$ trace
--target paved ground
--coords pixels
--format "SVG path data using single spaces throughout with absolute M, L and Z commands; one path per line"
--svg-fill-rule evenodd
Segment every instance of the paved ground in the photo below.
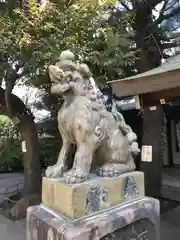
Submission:
M 22 190 L 23 188 L 23 174 L 19 173 L 11 173 L 9 174 L 0 174 L 0 204 L 4 199 L 4 194 L 7 197 L 9 197 L 14 194 L 17 190 L 18 187 L 18 190 Z
M 161 219 L 161 240 L 179 240 L 180 238 L 180 205 L 178 205 L 178 206 L 162 214 Z
M 21 221 L 13 222 L 10 220 L 0 215 L 0 240 L 25 240 L 25 220 Z M 4 202 L 4 193 L 6 197 L 12 196 L 13 192 L 17 190 L 17 184 L 19 184 L 18 187 L 20 189 L 24 188 L 23 187 L 23 174 L 17 173 L 14 173 L 10 174 L 0 174 L 0 204 L 3 200 Z
M 1 214 L 0 216 L 0 239 L 3 240 L 25 240 L 25 220 L 21 221 L 13 222 L 6 218 L 4 218 Z

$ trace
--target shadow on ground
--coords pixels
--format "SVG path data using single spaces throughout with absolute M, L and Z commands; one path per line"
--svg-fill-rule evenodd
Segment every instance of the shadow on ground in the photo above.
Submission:
M 4 217 L 5 216 L 0 215 L 0 239 L 5 240 L 25 240 L 26 225 L 25 220 L 14 222 Z
M 180 238 L 180 203 L 173 201 L 169 201 L 161 199 L 160 201 L 161 205 L 161 240 L 179 240 Z

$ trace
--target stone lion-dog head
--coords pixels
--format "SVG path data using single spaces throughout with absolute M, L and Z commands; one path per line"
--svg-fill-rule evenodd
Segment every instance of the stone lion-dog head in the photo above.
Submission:
M 49 69 L 49 76 L 52 84 L 51 91 L 52 93 L 60 95 L 65 96 L 70 93 L 77 96 L 80 95 L 87 95 L 93 88 L 90 79 L 92 75 L 87 65 L 85 64 L 77 64 L 71 60 L 65 59 L 66 60 L 61 60 L 57 63 L 54 65 L 50 65 L 48 71 Z

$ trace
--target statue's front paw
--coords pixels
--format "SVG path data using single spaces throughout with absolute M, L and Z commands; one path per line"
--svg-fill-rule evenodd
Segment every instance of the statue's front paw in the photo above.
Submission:
M 117 170 L 115 163 L 114 165 L 110 164 L 106 164 L 104 165 L 100 168 L 97 170 L 97 175 L 101 177 L 112 177 L 119 176 L 120 174 L 120 172 L 118 168 Z
M 65 170 L 63 165 L 56 165 L 52 166 L 49 166 L 46 171 L 46 173 L 45 171 L 46 177 L 53 178 L 58 178 L 63 176 L 64 170 Z
M 48 166 L 45 172 L 45 176 L 50 178 L 52 174 L 53 170 L 53 166 L 49 166 L 49 168 Z
M 86 180 L 87 180 L 87 174 L 86 174 L 80 169 L 73 169 L 65 173 L 64 174 L 63 178 L 64 178 L 65 183 L 70 184 L 75 184 L 83 182 Z

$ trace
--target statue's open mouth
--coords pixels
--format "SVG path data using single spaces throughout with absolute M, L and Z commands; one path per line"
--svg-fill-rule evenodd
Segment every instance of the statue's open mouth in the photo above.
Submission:
M 51 81 L 51 85 L 53 86 L 57 84 L 57 82 L 53 81 Z

